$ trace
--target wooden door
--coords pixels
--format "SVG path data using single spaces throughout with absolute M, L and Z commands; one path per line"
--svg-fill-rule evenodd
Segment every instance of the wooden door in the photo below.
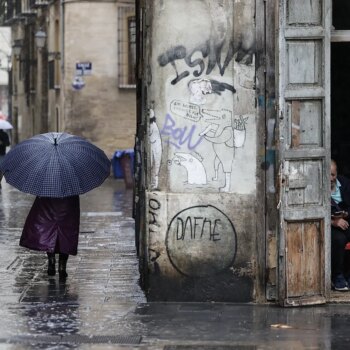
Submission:
M 277 5 L 279 18 L 278 22 L 277 67 L 278 112 L 279 174 L 279 210 L 280 218 L 278 240 L 278 295 L 279 303 L 284 306 L 294 306 L 326 303 L 330 288 L 330 122 L 330 24 L 331 7 L 330 0 L 278 0 Z

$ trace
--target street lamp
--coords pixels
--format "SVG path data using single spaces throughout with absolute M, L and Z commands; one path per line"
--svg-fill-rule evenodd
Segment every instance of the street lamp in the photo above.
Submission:
M 35 36 L 35 43 L 38 49 L 40 50 L 44 47 L 46 43 L 47 35 L 42 29 L 40 29 L 35 33 L 34 38 Z M 53 57 L 55 59 L 60 59 L 60 52 L 56 52 L 56 51 L 54 52 L 47 52 L 47 56 L 49 57 Z
M 20 56 L 23 45 L 23 41 L 20 39 L 16 40 L 14 40 L 14 45 L 12 47 L 13 53 L 16 58 L 18 58 Z
M 42 49 L 45 45 L 46 40 L 47 36 L 47 35 L 43 30 L 39 29 L 35 34 L 35 43 L 37 47 L 37 48 Z

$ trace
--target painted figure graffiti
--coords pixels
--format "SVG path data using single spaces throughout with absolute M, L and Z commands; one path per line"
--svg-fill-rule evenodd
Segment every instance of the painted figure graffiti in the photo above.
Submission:
M 211 79 L 193 79 L 188 83 L 188 87 L 191 95 L 190 98 L 190 102 L 194 104 L 201 105 L 205 104 L 206 100 L 205 95 L 210 94 L 214 94 L 221 95 L 221 92 L 225 91 L 226 89 L 235 94 L 236 90 L 232 85 L 215 80 Z
M 212 87 L 209 79 L 196 79 L 196 80 L 192 80 L 188 83 L 188 87 L 191 94 L 190 101 L 191 102 L 195 104 L 199 104 L 200 105 L 205 103 L 206 102 L 205 95 L 208 94 L 212 93 Z
M 210 110 L 203 110 L 202 112 L 205 117 L 205 119 L 209 124 L 207 128 L 200 133 L 200 136 L 204 136 L 207 141 L 211 142 L 215 153 L 214 165 L 215 175 L 213 179 L 215 182 L 219 179 L 218 175 L 219 167 L 221 164 L 225 175 L 225 182 L 224 186 L 220 188 L 220 192 L 229 192 L 230 186 L 233 158 L 233 149 L 234 143 L 232 121 L 232 112 L 227 110 L 216 111 Z M 231 156 L 227 155 L 231 154 Z
M 191 154 L 187 153 L 177 152 L 172 160 L 172 164 L 176 164 L 185 168 L 187 172 L 187 183 L 195 185 L 207 185 L 207 178 L 205 169 L 201 161 Z
M 246 125 L 248 118 L 248 117 L 243 118 L 243 116 L 239 116 L 239 119 L 235 118 L 233 122 L 233 126 L 234 146 L 236 148 L 244 147 L 243 146 L 245 142 L 246 134 Z
M 200 138 L 194 139 L 197 129 L 196 125 L 189 126 L 178 127 L 175 119 L 169 114 L 166 115 L 165 122 L 160 134 L 168 137 L 167 142 L 179 149 L 184 146 L 190 151 L 195 150 L 201 143 L 204 139 L 211 143 L 215 154 L 214 163 L 214 173 L 213 181 L 219 181 L 219 170 L 221 164 L 224 174 L 224 185 L 218 190 L 221 192 L 230 192 L 232 167 L 234 155 L 234 149 L 243 147 L 246 139 L 246 126 L 248 117 L 239 116 L 239 118 L 233 118 L 231 111 L 225 109 L 219 110 L 212 110 L 201 108 L 199 112 L 194 108 L 194 104 L 177 101 L 172 101 L 171 108 L 184 118 L 197 122 L 201 120 L 208 124 L 206 128 L 198 134 Z M 177 152 L 169 164 L 176 164 L 185 167 L 187 174 L 187 183 L 193 185 L 203 185 L 207 184 L 207 179 L 206 170 L 202 161 L 189 153 L 181 152 Z
M 237 173 L 243 170 L 238 163 L 244 158 L 237 149 L 245 146 L 247 131 L 247 117 L 254 107 L 255 71 L 254 67 L 255 37 L 254 27 L 251 22 L 253 0 L 232 2 L 227 0 L 204 0 L 197 4 L 200 9 L 201 17 L 196 23 L 196 27 L 187 24 L 183 28 L 183 35 L 173 35 L 170 29 L 169 40 L 156 54 L 159 66 L 167 69 L 163 72 L 166 76 L 165 93 L 165 105 L 161 107 L 164 118 L 163 125 L 159 124 L 163 145 L 169 144 L 170 148 L 166 151 L 168 164 L 174 168 L 168 169 L 170 178 L 169 185 L 174 190 L 182 190 L 184 184 L 199 188 L 205 186 L 210 190 L 225 192 L 235 191 L 242 188 L 234 179 L 233 170 L 234 160 L 237 164 Z M 186 170 L 187 182 L 183 180 L 184 169 Z M 179 0 L 182 6 L 186 6 L 186 0 Z M 192 31 L 193 37 L 187 34 Z
M 158 127 L 156 123 L 156 118 L 153 109 L 150 109 L 149 112 L 150 119 L 149 130 L 149 136 L 151 152 L 150 162 L 151 164 L 151 188 L 154 189 L 158 188 L 158 179 L 161 162 L 162 154 L 162 146 L 160 132 Z

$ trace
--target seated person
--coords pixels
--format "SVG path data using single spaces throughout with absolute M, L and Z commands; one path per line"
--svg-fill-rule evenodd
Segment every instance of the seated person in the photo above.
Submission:
M 337 171 L 337 164 L 333 159 L 331 162 L 331 261 L 332 287 L 338 291 L 348 291 L 350 284 L 350 276 L 344 276 L 344 268 L 345 246 L 350 240 L 349 218 L 348 214 L 350 211 L 350 180 L 343 176 L 338 176 Z

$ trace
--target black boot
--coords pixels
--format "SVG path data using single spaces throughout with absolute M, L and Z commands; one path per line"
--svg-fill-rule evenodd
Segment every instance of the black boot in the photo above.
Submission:
M 55 265 L 55 254 L 53 253 L 47 253 L 48 259 L 48 265 L 47 274 L 50 276 L 54 276 L 56 274 Z
M 60 279 L 63 279 L 67 278 L 68 275 L 66 271 L 66 267 L 69 254 L 64 254 L 60 253 L 59 256 L 59 265 L 58 270 Z

